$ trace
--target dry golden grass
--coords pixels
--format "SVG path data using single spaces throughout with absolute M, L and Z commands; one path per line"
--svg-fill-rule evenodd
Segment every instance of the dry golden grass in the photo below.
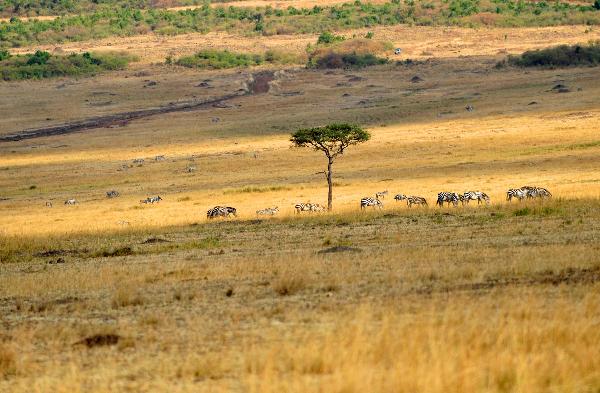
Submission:
M 271 93 L 231 100 L 232 107 L 156 116 L 113 128 L 0 144 L 0 217 L 0 392 L 140 391 L 209 392 L 597 392 L 600 386 L 598 311 L 600 307 L 600 201 L 599 82 L 596 69 L 537 70 L 493 69 L 498 56 L 440 59 L 410 66 L 389 65 L 356 72 L 289 70 L 272 84 Z M 157 67 L 75 81 L 58 90 L 59 81 L 0 84 L 1 133 L 42 125 L 49 116 L 54 123 L 161 104 L 179 98 L 216 96 L 236 91 L 248 74 L 183 71 Z M 358 121 L 373 133 L 372 141 L 352 149 L 335 164 L 334 213 L 294 217 L 292 204 L 299 201 L 324 202 L 323 157 L 313 151 L 289 149 L 289 132 L 301 127 L 334 121 Z M 433 207 L 437 191 L 479 189 L 492 195 L 491 207 L 409 209 L 391 199 L 396 192 L 426 196 Z M 505 189 L 526 184 L 546 186 L 555 194 L 551 201 L 504 202 Z M 237 206 L 240 218 L 206 223 L 205 211 L 218 203 Z M 359 198 L 388 188 L 384 211 L 358 211 Z M 116 102 L 109 108 L 77 104 L 96 97 L 89 91 L 105 92 Z M 281 216 L 257 221 L 254 211 L 269 206 L 280 206 Z M 154 206 L 141 205 L 138 200 L 158 193 L 165 200 Z M 194 86 L 206 78 L 216 88 L 205 91 Z M 571 93 L 554 93 L 553 85 L 566 84 Z M 108 200 L 104 192 L 115 188 L 122 195 Z M 340 245 L 353 251 L 318 253 Z M 144 78 L 160 82 L 152 89 L 143 88 Z M 61 203 L 72 196 L 81 202 L 73 207 Z M 147 159 L 141 167 L 131 163 L 138 156 Z M 168 160 L 155 162 L 152 157 L 163 154 Z M 468 103 L 475 107 L 474 113 L 463 110 Z M 409 82 L 417 74 L 423 82 Z

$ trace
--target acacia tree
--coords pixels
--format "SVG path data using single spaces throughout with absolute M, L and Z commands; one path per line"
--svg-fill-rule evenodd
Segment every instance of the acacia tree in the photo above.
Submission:
M 344 153 L 345 149 L 350 146 L 365 142 L 371 138 L 370 133 L 364 130 L 358 125 L 341 123 L 334 123 L 326 126 L 301 129 L 293 133 L 290 140 L 295 147 L 311 147 L 316 150 L 324 153 L 328 160 L 328 165 L 326 175 L 328 186 L 328 210 L 331 211 L 332 207 L 332 190 L 333 186 L 332 179 L 332 166 L 335 159 Z

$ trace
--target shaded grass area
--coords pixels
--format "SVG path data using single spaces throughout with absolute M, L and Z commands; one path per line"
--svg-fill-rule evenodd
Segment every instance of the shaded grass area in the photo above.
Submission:
M 82 54 L 73 54 L 64 56 L 60 55 L 53 55 L 44 51 L 37 51 L 32 54 L 12 56 L 6 50 L 0 53 L 0 78 L 6 81 L 12 80 L 35 79 L 68 76 L 77 76 L 92 75 L 102 71 L 120 70 L 126 68 L 129 63 L 137 59 L 135 57 L 122 52 L 106 53 L 92 53 L 86 52 Z

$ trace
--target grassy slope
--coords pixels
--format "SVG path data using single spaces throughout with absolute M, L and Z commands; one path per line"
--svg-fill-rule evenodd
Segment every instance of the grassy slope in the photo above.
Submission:
M 530 392 L 545 392 L 549 386 L 564 391 L 592 391 L 598 387 L 599 365 L 595 350 L 599 338 L 594 319 L 600 303 L 600 250 L 595 240 L 600 222 L 598 201 L 553 202 L 529 205 L 530 215 L 514 215 L 519 206 L 449 211 L 448 215 L 435 211 L 405 211 L 394 214 L 347 214 L 257 222 L 233 222 L 169 228 L 158 231 L 133 231 L 26 243 L 21 256 L 57 249 L 68 251 L 48 257 L 35 257 L 33 262 L 1 264 L 0 293 L 6 330 L 0 353 L 12 370 L 0 386 L 13 391 L 47 390 L 68 392 L 83 384 L 89 392 L 103 392 L 127 388 L 136 390 L 221 391 L 386 391 L 411 390 L 438 392 L 526 390 Z M 91 334 L 119 334 L 122 338 L 116 347 L 88 349 L 74 343 Z M 339 244 L 361 249 L 360 253 L 320 255 L 315 251 Z M 91 255 L 130 246 L 136 255 L 98 258 Z M 142 244 L 151 237 L 166 239 L 166 243 Z M 66 264 L 52 265 L 60 255 Z

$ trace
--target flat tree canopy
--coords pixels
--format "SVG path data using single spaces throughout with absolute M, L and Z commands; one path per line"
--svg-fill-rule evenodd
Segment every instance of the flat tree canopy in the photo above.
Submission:
M 370 140 L 371 134 L 364 130 L 358 125 L 342 123 L 334 123 L 326 126 L 301 129 L 292 134 L 290 141 L 297 147 L 311 147 L 316 150 L 324 152 L 328 160 L 328 166 L 326 174 L 328 185 L 328 210 L 332 210 L 332 190 L 333 186 L 332 177 L 332 165 L 335 158 L 343 153 L 347 147 Z
M 358 125 L 342 123 L 334 123 L 326 126 L 301 129 L 295 132 L 290 139 L 295 146 L 302 147 L 312 147 L 316 150 L 321 150 L 329 157 L 333 158 L 343 153 L 345 149 L 349 146 L 364 142 L 370 139 L 370 133 L 364 130 Z

